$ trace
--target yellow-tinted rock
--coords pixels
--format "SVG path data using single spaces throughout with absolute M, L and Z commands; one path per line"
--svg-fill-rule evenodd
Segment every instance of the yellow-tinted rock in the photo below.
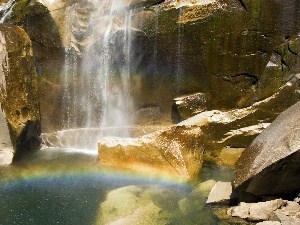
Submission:
M 102 163 L 135 170 L 138 171 L 158 175 L 165 175 L 180 178 L 185 180 L 196 178 L 201 169 L 203 160 L 202 133 L 199 127 L 195 126 L 183 126 L 177 127 L 176 126 L 137 138 L 105 138 L 100 141 L 98 146 L 99 154 L 99 158 Z
M 11 25 L 4 25 L 0 25 L 0 50 L 2 69 L 0 72 L 0 97 L 1 107 L 5 114 L 11 133 L 11 139 L 14 144 L 28 120 L 40 120 L 39 105 L 38 91 L 37 74 L 34 65 L 31 41 L 23 29 L 17 26 Z
M 242 153 L 244 149 L 245 148 L 234 148 L 226 147 L 224 148 L 212 151 L 206 151 L 204 155 L 205 161 L 209 163 L 221 166 L 228 166 L 233 167 L 236 162 Z

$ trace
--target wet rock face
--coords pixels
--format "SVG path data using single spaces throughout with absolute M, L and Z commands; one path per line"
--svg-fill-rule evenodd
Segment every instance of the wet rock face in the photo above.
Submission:
M 32 43 L 34 59 L 34 65 L 39 76 L 38 75 L 40 90 L 41 112 L 43 115 L 43 128 L 46 130 L 60 127 L 59 126 L 60 114 L 58 110 L 60 107 L 62 92 L 59 81 L 64 62 L 64 50 L 62 47 L 60 34 L 56 24 L 49 11 L 43 4 L 37 1 L 29 0 L 17 0 L 13 1 L 10 1 L 0 9 L 0 22 L 16 25 L 22 27 L 28 35 Z
M 10 134 L 13 145 L 15 145 L 18 138 L 28 120 L 40 120 L 40 115 L 38 85 L 37 76 L 33 61 L 33 58 L 31 42 L 24 30 L 19 27 L 11 25 L 0 25 L 0 49 L 2 69 L 0 71 L 1 82 L 0 83 L 0 97 L 1 107 L 4 112 L 10 130 Z
M 268 195 L 277 195 L 292 194 L 299 191 L 300 185 L 299 179 L 300 167 L 300 135 L 299 131 L 300 123 L 300 101 L 278 116 L 274 122 L 258 136 L 244 152 L 236 164 L 236 174 L 235 185 L 239 190 L 259 196 Z
M 147 77 L 156 81 L 160 79 L 156 74 L 168 76 L 172 81 L 166 84 L 166 89 L 171 88 L 175 96 L 191 93 L 200 92 L 210 96 L 210 100 L 207 105 L 208 109 L 229 109 L 246 107 L 275 93 L 287 77 L 290 70 L 281 70 L 281 60 L 276 69 L 276 79 L 274 79 L 274 68 L 272 73 L 265 71 L 272 55 L 278 55 L 278 49 L 282 44 L 289 45 L 290 41 L 299 33 L 299 5 L 294 1 L 280 2 L 276 1 L 272 2 L 246 1 L 225 1 L 167 1 L 150 9 L 145 10 L 136 15 L 137 23 L 141 30 L 145 31 L 145 35 L 139 33 L 137 37 L 137 46 L 142 45 L 144 49 L 137 54 L 143 57 L 139 66 L 140 71 L 146 71 Z M 284 24 L 289 24 L 286 28 Z

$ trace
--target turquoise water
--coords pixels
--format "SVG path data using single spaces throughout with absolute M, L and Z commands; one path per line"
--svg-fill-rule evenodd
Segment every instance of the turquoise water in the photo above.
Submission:
M 41 151 L 36 155 L 25 161 L 21 161 L 13 165 L 0 167 L 0 225 L 18 224 L 39 225 L 45 224 L 84 225 L 100 224 L 99 217 L 101 217 L 100 206 L 106 199 L 109 192 L 118 188 L 133 185 L 147 189 L 157 185 L 168 192 L 173 193 L 164 201 L 163 195 L 159 193 L 151 195 L 155 201 L 155 199 L 160 201 L 159 206 L 169 219 L 167 224 L 220 224 L 220 220 L 212 214 L 211 209 L 204 206 L 206 196 L 202 196 L 197 203 L 199 208 L 184 214 L 182 214 L 176 205 L 179 200 L 187 197 L 192 190 L 195 184 L 180 183 L 175 180 L 148 176 L 144 174 L 133 173 L 128 171 L 121 171 L 111 168 L 101 166 L 97 158 L 97 154 L 91 152 L 57 149 L 49 149 Z M 226 168 L 220 168 L 209 166 L 204 166 L 200 180 L 205 181 L 210 179 L 228 181 L 233 179 L 233 171 Z M 174 202 L 173 207 L 167 202 Z

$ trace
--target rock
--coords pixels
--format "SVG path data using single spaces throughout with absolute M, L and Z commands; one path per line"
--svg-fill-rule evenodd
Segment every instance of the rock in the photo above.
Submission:
M 27 155 L 29 155 L 35 152 L 41 148 L 42 140 L 40 137 L 41 133 L 41 125 L 39 120 L 34 121 L 28 120 L 26 124 L 22 131 L 17 140 L 16 147 L 15 160 L 20 159 Z
M 279 211 L 282 213 L 288 216 L 294 216 L 298 213 L 300 213 L 300 207 L 299 203 L 291 201 L 288 201 L 285 207 L 281 210 Z
M 222 182 L 218 181 L 212 189 L 210 193 L 206 202 L 206 204 L 218 204 L 222 203 L 229 204 L 229 203 L 233 196 L 232 195 L 233 193 L 232 186 L 231 182 Z
M 0 49 L 2 70 L 0 70 L 0 97 L 1 107 L 4 113 L 10 131 L 10 135 L 13 146 L 15 146 L 17 139 L 20 135 L 28 120 L 36 121 L 34 120 L 40 120 L 39 95 L 38 90 L 38 84 L 36 71 L 34 66 L 31 42 L 24 30 L 19 27 L 13 25 L 1 24 L 0 27 Z
M 286 204 L 286 202 L 281 199 L 277 199 L 275 200 L 268 201 L 264 202 L 252 203 L 247 203 L 241 202 L 239 206 L 236 206 L 229 209 L 227 213 L 235 217 L 239 217 L 245 219 L 253 221 L 268 220 L 272 212 Z
M 101 139 L 98 145 L 99 158 L 101 163 L 148 173 L 159 175 L 165 175 L 175 177 L 182 179 L 193 179 L 197 177 L 201 169 L 203 160 L 202 133 L 200 129 L 196 126 L 182 126 L 180 127 L 171 127 L 167 129 L 155 132 L 151 134 L 142 136 L 138 138 L 114 138 L 112 137 Z
M 146 106 L 139 109 L 134 112 L 134 118 L 141 124 L 155 124 L 155 122 L 160 120 L 162 116 L 162 112 L 160 108 L 158 106 L 154 106 L 155 105 L 151 106 Z
M 268 126 L 271 119 L 276 117 L 277 113 L 283 110 L 285 106 L 281 103 L 280 99 L 286 99 L 290 92 L 291 96 L 298 88 L 298 78 L 281 88 L 279 92 L 270 97 L 251 106 L 246 108 L 233 110 L 225 112 L 216 110 L 203 112 L 183 121 L 172 128 L 159 131 L 151 135 L 135 139 L 122 139 L 114 138 L 112 141 L 107 139 L 100 142 L 99 147 L 99 154 L 100 160 L 104 163 L 133 168 L 140 169 L 139 161 L 144 162 L 144 170 L 157 167 L 157 163 L 153 163 L 147 162 L 143 154 L 139 153 L 140 156 L 135 156 L 136 158 L 131 157 L 138 154 L 133 152 L 142 146 L 149 155 L 148 158 L 161 158 L 154 161 L 158 161 L 167 162 L 160 155 L 160 151 L 164 152 L 164 146 L 152 143 L 162 141 L 162 138 L 158 141 L 157 137 L 164 135 L 163 142 L 174 148 L 176 137 L 172 135 L 166 135 L 177 130 L 181 132 L 176 133 L 184 138 L 184 143 L 190 143 L 194 145 L 193 141 L 197 142 L 197 148 L 204 148 L 206 151 L 205 155 L 211 157 L 206 159 L 215 164 L 222 165 L 227 165 L 231 162 L 225 159 L 229 157 L 228 155 L 234 155 L 237 159 L 242 150 L 237 151 L 228 149 L 222 150 L 225 146 L 240 147 L 244 147 L 249 143 L 261 132 Z M 217 149 L 221 149 L 219 154 L 212 156 L 209 152 Z M 189 133 L 188 138 L 181 134 L 185 132 Z M 199 132 L 190 132 L 191 129 L 198 129 Z M 115 142 L 110 146 L 109 141 Z M 174 173 L 173 168 L 169 173 Z M 180 174 L 184 174 L 182 168 Z M 129 143 L 125 145 L 121 142 Z M 224 160 L 220 163 L 220 158 Z M 192 133 L 197 134 L 194 137 Z M 124 155 L 122 158 L 119 154 Z M 167 172 L 169 169 L 164 168 Z M 115 150 L 116 153 L 112 154 Z
M 39 1 L 27 0 L 19 0 L 17 1 L 11 1 L 5 6 L 10 8 L 4 12 L 0 8 L 0 17 L 2 22 L 5 23 L 16 25 L 23 28 L 31 40 L 34 58 L 34 66 L 38 75 L 38 77 L 41 111 L 42 116 L 43 130 L 46 132 L 52 131 L 61 128 L 62 113 L 60 112 L 63 89 L 60 85 L 62 71 L 65 65 L 65 51 L 62 46 L 62 40 L 57 26 L 48 9 Z M 56 0 L 55 2 L 61 2 Z
M 168 200 L 176 199 L 173 192 L 173 195 L 170 190 L 160 186 L 148 186 L 144 187 L 136 186 L 132 185 L 132 186 L 123 187 L 112 191 L 108 193 L 106 200 L 102 203 L 99 209 L 97 223 L 95 223 L 100 225 L 105 224 L 154 224 L 152 225 L 161 224 L 159 225 L 169 224 L 172 219 L 174 215 L 166 213 L 166 210 L 156 203 L 153 199 L 166 198 L 166 194 L 171 194 L 170 199 Z
M 160 4 L 147 8 L 135 15 L 136 19 L 132 22 L 138 29 L 145 31 L 137 34 L 135 46 L 137 46 L 137 56 L 143 54 L 138 70 L 147 74 L 141 78 L 142 82 L 157 83 L 165 81 L 165 89 L 156 88 L 155 93 L 160 96 L 164 96 L 166 89 L 172 89 L 175 97 L 197 93 L 202 93 L 209 98 L 207 109 L 229 110 L 235 108 L 245 108 L 276 93 L 289 76 L 298 72 L 289 68 L 299 68 L 299 48 L 295 47 L 288 57 L 276 50 L 283 48 L 288 52 L 288 47 L 295 39 L 299 39 L 299 6 L 293 1 L 265 3 L 257 3 L 253 0 L 247 0 L 247 8 L 242 1 L 221 0 L 217 1 L 165 1 Z M 146 91 L 140 91 L 138 102 L 143 96 L 144 101 L 154 102 L 158 99 L 153 94 L 153 89 Z M 270 71 L 266 71 L 273 55 L 279 58 L 279 64 Z M 281 22 L 286 20 L 290 25 L 287 29 Z M 165 74 L 170 78 L 164 80 L 161 74 Z M 160 107 L 165 110 L 166 104 L 160 103 Z M 248 13 L 248 8 L 255 11 Z M 164 99 L 165 102 L 171 99 Z
M 206 180 L 208 181 L 201 182 L 196 186 L 190 194 L 193 197 L 195 197 L 195 195 L 203 195 L 207 197 L 211 190 L 216 184 L 217 182 L 213 180 Z
M 231 209 L 228 209 L 227 213 L 232 216 L 235 217 L 239 217 L 245 219 L 247 219 L 249 217 L 249 213 L 250 205 L 246 203 L 242 202 L 238 205 L 240 206 L 229 208 Z
M 152 133 L 158 130 L 166 129 L 166 126 L 152 126 L 147 126 L 122 127 L 91 128 L 82 128 L 63 130 L 55 132 L 49 133 L 42 133 L 41 137 L 45 146 L 49 147 L 66 148 L 72 148 L 83 149 L 98 150 L 98 142 L 99 136 L 104 137 L 114 136 L 123 137 L 137 137 Z
M 208 150 L 212 150 L 221 149 L 228 146 L 238 148 L 245 147 L 249 145 L 257 135 L 261 133 L 278 115 L 281 112 L 291 105 L 288 103 L 283 104 L 288 95 L 292 99 L 291 104 L 296 103 L 299 99 L 300 95 L 294 95 L 298 92 L 299 88 L 298 84 L 299 80 L 298 76 L 294 76 L 291 80 L 281 87 L 279 91 L 268 98 L 255 103 L 251 106 L 244 108 L 226 111 L 225 110 L 221 111 L 217 110 L 207 111 L 198 114 L 178 124 L 179 125 L 198 125 L 206 136 L 205 149 Z
M 180 210 L 184 215 L 188 215 L 189 214 L 194 213 L 204 208 L 205 204 L 205 202 L 209 193 L 212 188 L 216 183 L 216 181 L 212 180 L 207 180 L 207 181 L 199 183 L 192 191 L 188 196 L 182 199 L 178 202 L 178 205 Z
M 299 164 L 300 156 L 299 128 L 300 126 L 300 101 L 278 116 L 274 122 L 257 137 L 243 153 L 236 164 L 236 178 L 234 184 L 241 191 L 248 192 L 258 196 L 267 195 L 278 195 L 291 194 L 294 192 L 299 190 L 300 186 L 299 176 L 300 168 Z
M 12 163 L 13 161 L 13 159 L 14 155 L 12 151 L 2 150 L 0 150 L 0 166 L 3 165 L 8 165 Z
M 244 150 L 244 148 L 232 148 L 227 146 L 221 149 L 213 150 L 204 152 L 204 156 L 205 162 L 209 162 L 208 163 L 217 165 L 222 166 L 233 167 Z
M 272 212 L 286 204 L 286 202 L 280 199 L 276 199 L 278 200 L 275 200 L 264 202 L 255 203 L 250 205 L 249 211 L 249 215 L 248 219 L 254 221 L 264 220 L 268 220 Z
M 300 211 L 300 206 L 298 202 L 294 201 L 287 201 L 287 204 L 283 207 L 271 213 L 269 220 L 282 222 L 281 223 L 281 224 L 286 225 L 293 225 L 300 224 L 300 218 L 297 217 L 297 212 L 299 215 Z
M 277 210 L 273 212 L 272 212 L 270 216 L 270 219 L 269 220 L 281 222 L 282 225 L 296 225 L 300 224 L 300 219 L 291 217 L 292 216 L 288 216 L 281 212 L 281 210 Z
M 7 165 L 12 163 L 12 161 L 14 154 L 13 155 L 14 150 L 10 137 L 7 123 L 5 117 L 5 116 L 2 110 L 0 110 L 0 165 Z
M 282 225 L 280 222 L 276 221 L 262 221 L 264 222 L 260 222 L 255 225 Z
M 177 112 L 179 117 L 181 120 L 180 122 L 204 111 L 208 108 L 206 106 L 207 98 L 204 93 L 197 93 L 195 94 L 178 97 L 174 99 L 174 104 L 176 108 L 176 112 Z

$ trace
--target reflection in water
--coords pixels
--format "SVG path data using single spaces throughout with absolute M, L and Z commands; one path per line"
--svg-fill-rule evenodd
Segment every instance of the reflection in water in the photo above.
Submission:
M 194 184 L 179 183 L 175 181 L 128 172 L 105 167 L 98 162 L 97 155 L 89 151 L 53 149 L 40 150 L 42 151 L 23 162 L 0 168 L 0 212 L 1 224 L 52 224 L 77 225 L 101 224 L 113 220 L 118 224 L 149 224 L 145 218 L 150 217 L 153 224 L 219 224 L 217 218 L 211 213 L 210 208 L 204 208 L 206 194 L 198 194 L 196 200 L 191 198 L 191 192 Z M 209 179 L 224 180 L 232 179 L 233 175 L 232 171 L 227 169 L 220 170 L 212 167 L 203 168 L 204 175 L 202 181 L 206 180 L 205 174 L 209 174 Z M 132 209 L 132 214 L 124 216 L 125 210 Z M 193 205 L 192 211 L 181 203 Z M 132 221 L 145 221 L 141 223 L 132 223 Z

